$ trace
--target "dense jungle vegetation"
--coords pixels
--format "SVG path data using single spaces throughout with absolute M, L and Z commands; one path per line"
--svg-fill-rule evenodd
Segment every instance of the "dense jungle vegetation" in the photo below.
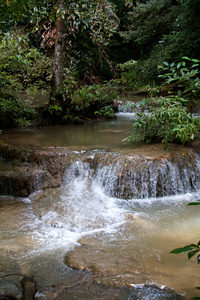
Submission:
M 39 125 L 75 123 L 80 123 L 85 120 L 106 117 L 112 117 L 114 113 L 113 101 L 118 95 L 111 90 L 113 86 L 129 85 L 134 91 L 141 90 L 149 92 L 149 99 L 141 104 L 141 111 L 133 125 L 133 131 L 126 140 L 162 141 L 167 149 L 169 142 L 177 141 L 184 144 L 189 142 L 197 131 L 199 124 L 198 118 L 194 119 L 191 114 L 195 105 L 199 102 L 200 84 L 199 75 L 200 51 L 200 8 L 198 0 L 145 0 L 141 1 L 121 0 L 82 0 L 78 1 L 50 0 L 45 1 L 31 0 L 0 0 L 0 118 L 1 122 L 0 129 L 13 126 L 29 124 Z M 33 105 L 31 98 L 47 94 L 49 101 L 48 105 Z M 150 114 L 143 114 L 144 109 L 149 109 Z

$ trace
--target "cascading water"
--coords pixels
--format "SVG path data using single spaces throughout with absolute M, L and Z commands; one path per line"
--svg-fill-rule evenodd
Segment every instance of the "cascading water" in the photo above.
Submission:
M 131 157 L 117 153 L 101 152 L 90 151 L 90 153 L 86 152 L 79 160 L 73 163 L 70 170 L 66 170 L 66 180 L 77 178 L 89 177 L 96 183 L 103 188 L 106 193 L 110 196 L 119 198 L 130 199 L 134 198 L 137 199 L 166 196 L 171 195 L 183 194 L 189 192 L 196 191 L 200 184 L 200 164 L 198 156 L 193 153 L 181 154 L 177 154 L 173 156 L 166 155 L 156 158 L 140 156 Z
M 175 288 L 180 292 L 184 289 L 180 282 L 185 280 L 183 272 L 180 276 L 182 258 L 175 258 L 168 253 L 177 246 L 177 238 L 181 245 L 194 241 L 198 237 L 199 214 L 186 207 L 188 202 L 199 198 L 198 186 L 200 173 L 198 156 L 192 154 L 176 156 L 172 159 L 167 156 L 160 159 L 123 157 L 116 153 L 89 151 L 75 154 L 70 166 L 66 170 L 62 187 L 53 191 L 35 193 L 32 197 L 34 211 L 39 218 L 40 228 L 38 240 L 46 253 L 53 249 L 63 249 L 63 254 L 69 252 L 66 261 L 69 266 L 90 269 L 94 272 L 103 274 L 103 278 L 96 278 L 97 282 L 122 285 L 131 284 L 136 286 L 147 283 L 151 284 L 164 285 Z M 40 248 L 31 252 L 33 256 L 42 249 Z M 191 272 L 187 262 L 186 273 Z M 163 191 L 160 197 L 156 197 L 160 190 Z M 165 266 L 171 263 L 171 270 Z M 152 295 L 143 299 L 153 299 Z M 168 299 L 160 297 L 154 299 Z M 134 170 L 134 165 L 138 167 Z
M 143 288 L 145 284 L 170 287 L 178 293 L 187 293 L 192 296 L 192 288 L 199 285 L 198 268 L 196 261 L 188 261 L 186 257 L 169 254 L 172 249 L 192 243 L 198 242 L 200 222 L 198 209 L 185 206 L 190 201 L 194 201 L 199 199 L 200 168 L 199 157 L 188 150 L 173 154 L 160 153 L 159 155 L 132 155 L 116 151 L 90 150 L 69 153 L 69 165 L 65 172 L 63 185 L 59 188 L 36 192 L 26 199 L 0 198 L 0 204 L 2 208 L 0 212 L 2 242 L 0 250 L 1 264 L 1 276 L 12 273 L 33 274 L 42 287 L 44 292 L 45 287 L 64 285 L 72 272 L 66 265 L 80 269 L 92 270 L 94 278 L 97 283 L 109 284 L 115 286 L 133 286 L 138 293 L 134 295 L 133 299 L 175 299 L 162 294 L 161 288 L 157 294 L 153 287 L 146 293 Z M 17 284 L 18 280 L 13 281 L 10 279 L 0 284 L 0 292 L 20 293 L 20 288 Z M 83 299 L 90 298 L 90 292 Z M 104 127 L 104 135 L 108 132 Z
M 90 167 L 88 163 L 84 163 L 80 161 L 75 161 L 67 171 L 62 187 L 48 197 L 48 207 L 47 204 L 47 195 L 42 199 L 40 199 L 33 204 L 36 211 L 43 220 L 52 226 L 66 229 L 77 234 L 81 233 L 81 235 L 94 231 L 109 230 L 114 226 L 120 224 L 123 220 L 123 209 L 118 207 L 114 198 L 110 197 L 109 195 L 105 195 L 101 187 L 92 175 L 93 171 Z M 35 196 L 37 198 L 37 192 Z M 39 209 L 38 205 L 39 202 Z

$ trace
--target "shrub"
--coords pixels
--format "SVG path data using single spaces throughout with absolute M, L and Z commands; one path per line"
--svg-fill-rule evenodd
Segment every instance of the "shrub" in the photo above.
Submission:
M 114 90 L 110 90 L 110 86 L 108 85 L 94 85 L 90 86 L 86 85 L 76 91 L 75 96 L 70 107 L 70 111 L 69 118 L 71 113 L 71 117 L 73 120 L 73 115 L 77 116 L 81 119 L 86 118 L 105 117 L 109 117 L 111 112 L 113 112 L 113 100 L 117 99 L 117 94 L 112 92 Z
M 147 143 L 151 143 L 157 141 L 161 141 L 164 145 L 166 151 L 170 142 L 178 142 L 182 144 L 189 144 L 190 140 L 194 138 L 194 134 L 197 132 L 197 128 L 200 124 L 199 118 L 193 118 L 191 114 L 187 112 L 187 109 L 183 105 L 186 101 L 186 100 L 177 96 L 170 96 L 168 97 L 164 97 L 154 98 L 143 100 L 140 104 L 141 111 L 138 113 L 136 118 L 133 124 L 132 123 L 133 130 L 130 134 L 126 139 L 129 143 L 131 140 L 138 141 L 144 140 Z M 146 112 L 143 110 L 146 109 Z
M 181 61 L 177 63 L 173 63 L 169 64 L 168 62 L 164 62 L 160 65 L 158 65 L 158 69 L 163 73 L 158 76 L 164 80 L 163 86 L 165 87 L 165 91 L 169 94 L 178 94 L 186 99 L 190 102 L 191 106 L 197 101 L 199 101 L 200 91 L 200 80 L 198 76 L 199 72 L 199 68 L 200 60 L 195 59 L 191 59 L 187 57 L 183 57 Z

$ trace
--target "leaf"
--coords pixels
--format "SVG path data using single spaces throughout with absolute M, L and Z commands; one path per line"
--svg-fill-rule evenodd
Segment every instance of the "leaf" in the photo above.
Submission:
M 191 202 L 186 205 L 189 206 L 200 205 L 200 200 L 197 200 L 197 202 Z
M 171 251 L 170 253 L 175 254 L 179 254 L 184 253 L 190 251 L 194 249 L 194 247 L 188 246 L 184 246 L 186 247 L 178 248 L 177 248 Z M 195 244 L 194 246 L 196 246 Z
M 200 66 L 199 65 L 199 64 L 195 64 L 190 67 L 193 68 Z
M 196 250 L 194 250 L 188 253 L 188 259 L 189 259 L 194 256 L 194 255 L 200 251 L 200 249 Z
M 176 78 L 170 78 L 168 81 L 168 83 L 173 82 L 171 81 L 176 81 L 178 79 Z
M 181 62 L 177 64 L 177 69 L 179 69 L 181 67 L 182 63 Z
M 198 59 L 191 59 L 192 62 L 196 63 L 200 62 Z
M 185 56 L 181 58 L 184 59 L 189 60 L 191 59 Z
M 198 254 L 197 259 L 198 265 L 200 262 L 200 254 L 199 256 Z
M 170 65 L 166 62 L 163 62 L 163 65 L 168 66 Z

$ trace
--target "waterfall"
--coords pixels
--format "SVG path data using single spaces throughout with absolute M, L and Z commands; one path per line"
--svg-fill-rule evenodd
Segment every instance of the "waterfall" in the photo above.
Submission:
M 119 198 L 128 199 L 137 198 L 141 199 L 148 198 L 182 194 L 189 192 L 193 192 L 198 189 L 200 182 L 200 164 L 199 157 L 193 153 L 182 154 L 166 155 L 156 158 L 137 156 L 131 157 L 117 153 L 101 152 L 92 152 L 84 154 L 71 164 L 70 168 L 65 171 L 65 182 L 69 182 L 78 177 L 84 178 L 85 177 L 89 178 L 94 181 L 101 187 L 108 196 Z

